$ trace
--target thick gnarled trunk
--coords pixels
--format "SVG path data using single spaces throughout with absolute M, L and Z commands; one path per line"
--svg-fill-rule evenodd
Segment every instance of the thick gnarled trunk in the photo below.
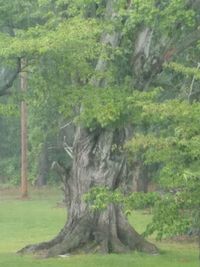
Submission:
M 68 196 L 70 201 L 68 203 L 68 221 L 57 237 L 50 241 L 36 245 L 30 245 L 21 250 L 21 252 L 41 252 L 47 256 L 57 256 L 62 254 L 83 252 L 88 253 L 100 252 L 103 253 L 121 253 L 128 252 L 132 250 L 137 250 L 152 253 L 156 253 L 157 249 L 154 245 L 143 239 L 129 224 L 125 216 L 119 207 L 111 204 L 103 211 L 93 212 L 84 200 L 83 196 L 94 186 L 105 186 L 113 190 L 119 187 L 126 179 L 127 171 L 126 161 L 123 154 L 118 150 L 113 151 L 112 146 L 116 145 L 116 140 L 124 141 L 126 137 L 124 130 L 103 130 L 101 129 L 91 132 L 86 129 L 78 127 L 76 133 L 74 144 L 74 157 L 73 161 L 72 174 L 68 180 Z
M 126 129 L 106 129 L 98 128 L 93 131 L 85 128 L 77 127 L 75 137 L 73 149 L 73 164 L 70 178 L 66 177 L 65 182 L 66 192 L 68 211 L 68 220 L 65 226 L 53 240 L 36 245 L 30 245 L 21 250 L 21 252 L 41 252 L 47 256 L 56 256 L 62 254 L 70 253 L 87 252 L 92 253 L 96 252 L 105 253 L 123 253 L 135 250 L 152 253 L 158 253 L 157 248 L 142 237 L 130 226 L 127 219 L 120 208 L 114 204 L 110 204 L 106 210 L 96 212 L 92 211 L 88 205 L 84 200 L 83 196 L 93 187 L 106 187 L 113 190 L 125 185 L 130 176 L 128 169 L 126 159 L 120 148 L 128 137 Z M 152 36 L 152 31 L 146 28 L 138 34 L 135 50 L 134 49 L 133 70 L 134 74 L 137 78 L 137 83 L 142 90 L 142 84 L 148 87 L 148 82 L 144 81 L 143 73 L 144 65 L 143 61 L 148 59 L 150 52 L 150 47 Z M 104 57 L 100 57 L 96 66 L 96 73 L 89 83 L 98 89 L 106 85 L 106 80 L 103 73 L 109 68 L 109 63 Z M 111 46 L 113 49 L 119 46 L 121 36 L 119 32 L 114 31 L 111 33 L 103 33 L 101 42 L 105 46 Z M 105 18 L 109 22 L 115 19 L 116 13 L 115 7 L 117 0 L 108 0 L 106 5 Z

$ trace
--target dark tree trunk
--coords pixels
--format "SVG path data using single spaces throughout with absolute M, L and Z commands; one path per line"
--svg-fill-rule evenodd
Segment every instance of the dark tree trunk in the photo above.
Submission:
M 120 143 L 125 141 L 125 131 L 121 130 L 98 130 L 91 132 L 85 129 L 78 127 L 76 133 L 74 144 L 74 157 L 71 177 L 67 180 L 69 196 L 68 209 L 68 221 L 57 237 L 49 242 L 42 243 L 37 245 L 30 245 L 21 250 L 21 252 L 41 252 L 48 256 L 56 256 L 62 254 L 83 252 L 120 253 L 135 250 L 152 253 L 157 253 L 157 248 L 142 237 L 129 225 L 127 219 L 118 206 L 111 204 L 105 211 L 93 212 L 84 201 L 83 196 L 94 186 L 105 186 L 113 190 L 119 187 L 123 183 L 126 178 L 127 172 L 127 168 L 126 161 L 123 154 L 116 150 L 112 152 L 112 146 L 118 140 Z
M 49 169 L 48 154 L 47 145 L 48 144 L 44 143 L 39 157 L 38 170 L 38 175 L 35 184 L 40 187 L 45 186 L 47 182 L 48 173 Z
M 27 105 L 25 101 L 23 100 L 22 99 L 21 106 L 21 197 L 23 198 L 27 198 L 28 196 L 28 153 L 27 134 Z M 21 92 L 24 93 L 27 91 L 28 84 L 28 78 L 27 73 L 26 71 L 22 71 L 20 76 L 21 86 Z M 21 59 L 21 68 L 22 70 L 26 67 L 27 63 L 26 59 Z
M 146 193 L 148 192 L 148 188 L 150 181 L 149 173 L 150 173 L 147 166 L 144 166 L 144 165 L 141 161 L 137 161 L 139 162 L 132 163 L 131 169 L 130 171 L 128 185 L 129 191 L 134 192 L 142 192 Z

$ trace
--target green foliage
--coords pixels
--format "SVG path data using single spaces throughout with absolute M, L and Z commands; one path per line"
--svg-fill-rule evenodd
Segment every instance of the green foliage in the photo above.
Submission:
M 93 187 L 84 197 L 85 201 L 89 204 L 91 209 L 94 210 L 99 210 L 106 209 L 108 205 L 112 203 L 112 204 L 121 205 L 123 208 L 125 213 L 128 214 L 133 210 L 151 208 L 161 199 L 159 193 L 153 192 L 145 193 L 141 192 L 137 192 L 129 194 L 130 195 L 125 195 L 118 190 L 112 191 L 105 187 Z
M 96 127 L 98 124 L 102 127 L 109 126 L 119 122 L 125 111 L 125 97 L 126 93 L 124 91 L 117 89 L 107 88 L 99 89 L 98 91 L 93 88 L 85 91 L 82 101 L 83 105 L 83 111 L 77 119 L 87 127 L 92 128 Z
M 97 34 L 99 34 L 99 29 L 96 24 L 94 20 L 85 20 L 78 18 L 74 18 L 72 19 L 61 23 L 56 26 L 54 30 L 44 26 L 38 26 L 32 27 L 25 31 L 20 31 L 13 37 L 5 33 L 1 33 L 0 39 L 1 43 L 0 48 L 0 56 L 5 58 L 14 57 L 22 57 L 24 56 L 29 57 L 35 55 L 42 55 L 49 52 L 57 53 L 55 52 L 63 53 L 69 51 L 71 57 L 74 52 L 73 56 L 74 60 L 78 55 L 80 61 L 82 57 L 90 58 L 93 54 L 94 41 Z M 80 43 L 83 49 L 77 54 L 77 47 L 80 47 Z
M 112 202 L 112 199 L 113 195 L 111 191 L 108 190 L 110 189 L 103 187 L 94 187 L 96 188 L 92 188 L 86 195 L 85 193 L 84 199 L 90 206 L 92 210 L 101 210 L 106 209 L 108 205 Z
M 15 106 L 17 105 L 11 104 L 6 104 L 0 103 L 0 115 L 3 116 L 17 116 L 18 118 L 19 114 L 19 111 L 17 107 Z
M 200 79 L 200 70 L 196 68 L 186 67 L 181 64 L 175 63 L 176 62 L 172 62 L 167 64 L 166 63 L 165 67 L 173 70 L 176 72 L 181 73 L 181 74 L 194 77 L 197 81 L 198 80 Z
M 1 154 L 1 159 L 0 166 L 1 172 L 0 183 L 6 183 L 12 185 L 18 185 L 20 180 L 19 171 L 19 161 L 16 155 L 16 151 L 9 150 L 9 154 L 5 155 L 2 152 Z M 1 151 L 3 152 L 5 151 Z
M 159 103 L 155 102 L 149 103 L 144 103 L 141 118 L 149 128 L 146 134 L 138 131 L 134 138 L 126 144 L 126 148 L 130 157 L 130 161 L 135 159 L 135 157 L 142 159 L 144 163 L 148 165 L 155 164 L 160 167 L 154 173 L 157 177 L 159 183 L 164 193 L 163 197 L 157 204 L 154 211 L 153 222 L 148 227 L 147 232 L 151 233 L 156 230 L 159 239 L 166 235 L 184 234 L 191 228 L 199 229 L 200 224 L 199 215 L 199 210 L 200 204 L 199 200 L 200 190 L 200 155 L 199 151 L 200 143 L 200 120 L 199 122 L 200 107 L 199 102 L 188 103 L 187 101 L 176 99 L 166 101 Z M 184 73 L 187 72 L 187 68 L 182 67 L 180 72 Z M 189 74 L 195 75 L 194 69 L 190 69 Z
M 5 115 L 0 118 L 0 131 L 1 135 L 0 150 L 0 171 L 1 169 L 0 176 L 0 181 L 7 183 L 17 184 L 19 180 L 19 157 L 20 151 L 19 142 L 20 138 L 19 133 L 19 118 L 18 116 L 14 116 L 8 115 L 7 111 L 6 113 L 6 117 Z
M 179 199 L 171 195 L 167 195 L 162 198 L 162 200 L 156 203 L 153 213 L 153 219 L 151 223 L 147 225 L 147 227 L 145 231 L 145 235 L 149 235 L 155 232 L 156 232 L 157 238 L 159 240 L 160 240 L 164 237 L 174 236 L 182 234 L 186 234 L 189 230 L 191 226 L 190 220 L 188 217 L 184 216 L 183 203 L 179 203 Z
M 199 144 L 199 117 L 200 107 L 198 103 L 190 104 L 186 102 L 177 100 L 174 100 L 159 104 L 153 104 L 143 106 L 143 111 L 142 117 L 152 125 L 154 125 L 153 131 L 150 131 L 147 135 L 141 134 L 136 135 L 126 146 L 130 153 L 134 153 L 138 152 L 143 154 L 146 163 L 164 163 L 163 170 L 163 175 L 166 173 L 168 177 L 167 183 L 169 187 L 171 186 L 175 186 L 177 180 L 178 184 L 178 177 L 183 177 L 184 173 L 190 170 L 192 172 L 198 172 L 199 170 L 198 164 L 200 155 L 198 150 Z M 171 176 L 171 183 L 168 181 Z
M 155 207 L 154 206 L 158 201 L 160 201 L 161 197 L 160 197 L 159 193 L 155 192 L 150 192 L 146 193 L 140 192 L 136 192 L 127 197 L 126 200 L 125 200 L 130 209 L 143 209 Z
M 147 26 L 156 27 L 162 31 L 166 32 L 171 34 L 174 30 L 174 25 L 178 25 L 180 23 L 184 27 L 188 28 L 194 26 L 195 22 L 195 12 L 191 9 L 187 9 L 186 4 L 185 6 L 185 1 L 180 0 L 176 0 L 168 1 L 166 0 L 159 2 L 155 0 L 147 0 L 143 1 L 137 0 L 133 0 L 133 8 L 129 11 L 128 15 L 128 19 L 126 21 L 126 26 L 128 30 L 133 29 L 137 26 L 142 24 Z M 122 16 L 127 15 L 126 11 L 121 10 Z
M 48 1 L 44 0 L 32 1 L 0 1 L 1 16 L 0 21 L 0 57 L 4 65 L 14 69 L 16 58 L 25 57 L 28 61 L 28 65 L 25 70 L 28 72 L 28 92 L 22 96 L 18 91 L 15 96 L 17 105 L 0 105 L 0 113 L 3 115 L 12 115 L 15 113 L 19 115 L 19 110 L 18 106 L 22 98 L 28 103 L 29 120 L 28 121 L 29 132 L 28 136 L 29 140 L 29 178 L 34 181 L 38 173 L 38 160 L 42 147 L 44 143 L 53 148 L 48 151 L 50 160 L 55 160 L 59 158 L 67 159 L 63 155 L 62 140 L 59 140 L 60 136 L 60 129 L 61 125 L 65 124 L 66 120 L 71 119 L 75 112 L 73 110 L 76 106 L 80 97 L 79 93 L 80 85 L 78 85 L 79 81 L 84 82 L 91 77 L 93 71 L 93 65 L 100 51 L 100 46 L 97 41 L 101 32 L 101 23 L 97 24 L 96 19 L 89 18 L 87 19 L 80 15 L 80 6 L 83 6 L 83 1 Z M 2 161 L 2 169 L 1 174 L 12 179 L 13 175 L 10 170 L 11 169 L 16 172 L 17 180 L 20 167 L 18 160 L 19 153 L 12 152 L 12 159 L 7 158 L 8 162 L 7 167 Z M 18 80 L 14 85 L 14 91 L 18 86 Z M 15 138 L 13 140 L 19 145 L 19 140 Z M 12 160 L 16 157 L 17 166 Z M 6 128 L 0 130 L 3 135 Z M 13 127 L 14 131 L 19 129 Z
M 135 91 L 131 92 L 126 88 L 117 88 L 100 88 L 95 90 L 94 88 L 86 88 L 83 92 L 81 99 L 81 102 L 83 106 L 83 110 L 77 118 L 76 120 L 84 125 L 84 126 L 92 129 L 100 125 L 103 128 L 108 127 L 112 127 L 116 126 L 125 125 L 130 122 L 130 118 L 134 118 L 134 123 L 139 123 L 140 114 L 142 110 L 143 103 L 147 103 L 153 101 L 151 100 L 157 97 L 161 89 L 158 88 L 149 92 L 141 92 Z

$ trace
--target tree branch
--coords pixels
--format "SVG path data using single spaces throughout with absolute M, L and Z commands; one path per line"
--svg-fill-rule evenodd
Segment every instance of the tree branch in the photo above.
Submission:
M 182 52 L 188 48 L 192 45 L 196 43 L 196 42 L 200 40 L 200 30 L 198 27 L 198 29 L 189 34 L 184 38 L 181 39 L 178 43 L 176 50 L 176 54 L 178 54 Z
M 64 136 L 64 138 L 63 145 L 64 149 L 70 157 L 72 160 L 73 158 L 73 148 L 68 145 L 66 141 L 66 136 Z
M 190 90 L 188 96 L 188 102 L 190 102 L 190 99 L 193 93 L 193 87 L 195 80 L 195 75 L 194 75 L 190 86 Z M 197 65 L 197 70 L 199 70 L 200 66 L 200 65 L 199 61 Z
M 21 70 L 21 60 L 19 57 L 17 60 L 17 66 L 15 71 L 9 80 L 9 81 L 6 82 L 0 89 L 0 96 L 3 96 L 9 94 L 8 89 L 12 87 L 14 82 L 16 79 Z

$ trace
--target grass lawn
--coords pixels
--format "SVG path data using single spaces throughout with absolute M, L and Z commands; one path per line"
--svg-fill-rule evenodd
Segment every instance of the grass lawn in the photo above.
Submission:
M 43 260 L 35 258 L 32 256 L 21 256 L 14 253 L 19 249 L 28 244 L 51 239 L 60 229 L 64 224 L 66 216 L 65 209 L 60 207 L 58 203 L 62 200 L 62 196 L 59 190 L 54 188 L 47 188 L 38 190 L 32 189 L 29 200 L 20 200 L 17 189 L 0 189 L 0 267 L 65 267 L 93 267 L 97 266 L 106 267 L 130 267 L 177 267 L 181 266 L 196 267 L 200 266 L 198 259 L 198 248 L 196 244 L 192 243 L 162 242 L 156 243 L 161 252 L 160 255 L 154 256 L 136 252 L 130 254 L 118 255 L 81 255 L 64 258 L 45 259 Z M 145 226 L 151 219 L 150 215 L 137 211 L 130 216 L 130 221 L 140 233 L 142 232 Z

